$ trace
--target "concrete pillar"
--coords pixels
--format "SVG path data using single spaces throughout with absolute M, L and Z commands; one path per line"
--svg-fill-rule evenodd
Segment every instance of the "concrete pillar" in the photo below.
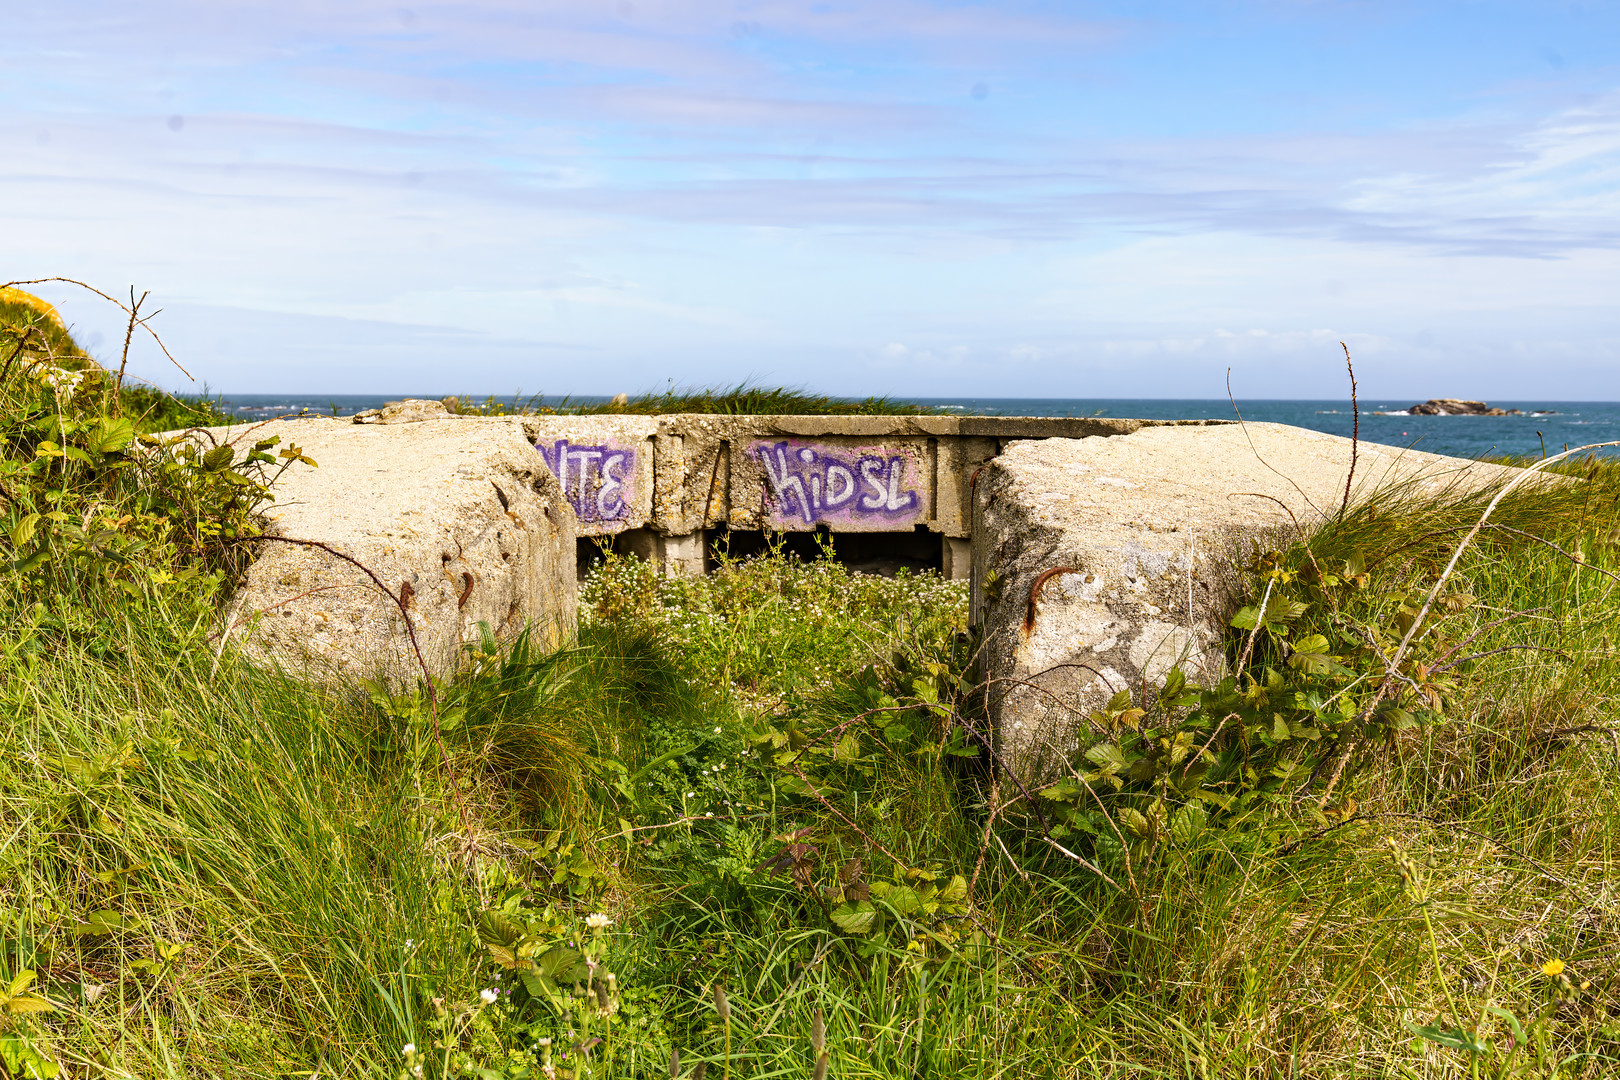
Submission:
M 702 575 L 706 570 L 706 533 L 702 530 L 685 534 L 667 535 L 652 529 L 632 529 L 618 535 L 618 549 L 651 563 L 666 575 Z
M 971 575 L 972 545 L 969 539 L 946 536 L 941 539 L 943 543 L 942 558 L 942 576 L 948 580 L 967 580 Z
M 681 535 L 660 536 L 660 565 L 665 575 L 678 575 L 701 576 L 706 572 L 706 533 L 702 529 L 692 533 Z
M 623 530 L 614 539 L 615 550 L 655 564 L 661 564 L 662 560 L 660 536 L 651 529 L 643 528 Z

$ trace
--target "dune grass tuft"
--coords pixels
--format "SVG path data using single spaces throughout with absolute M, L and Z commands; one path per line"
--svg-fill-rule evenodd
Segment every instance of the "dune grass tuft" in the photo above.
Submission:
M 465 396 L 445 399 L 454 411 L 484 415 L 530 414 L 554 415 L 663 415 L 685 413 L 739 415 L 916 415 L 933 411 L 926 407 L 882 395 L 858 399 L 811 393 L 801 389 L 744 382 L 726 388 L 671 388 L 603 402 L 584 402 L 568 396 L 550 398 L 540 395 L 503 401 L 492 396 L 480 401 Z

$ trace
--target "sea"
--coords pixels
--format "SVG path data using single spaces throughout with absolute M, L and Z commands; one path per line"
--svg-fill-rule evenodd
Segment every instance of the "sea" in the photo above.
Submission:
M 1620 440 L 1620 402 L 1492 401 L 1494 407 L 1521 410 L 1522 415 L 1496 417 L 1409 415 L 1410 401 L 1360 401 L 1359 416 L 1347 400 L 1237 400 L 1129 398 L 1117 399 L 940 397 L 936 398 L 896 399 L 959 415 L 1111 417 L 1151 419 L 1239 419 L 1287 424 L 1349 437 L 1359 421 L 1359 436 L 1365 441 L 1463 457 L 1500 456 L 1538 457 L 1592 444 Z M 440 398 L 443 394 L 404 393 L 387 395 L 221 394 L 221 407 L 245 420 L 303 414 L 345 416 L 407 397 Z M 577 394 L 566 399 L 568 404 L 593 404 L 609 398 Z M 530 404 L 546 404 L 545 400 L 523 399 Z M 1614 456 L 1616 447 L 1601 452 Z

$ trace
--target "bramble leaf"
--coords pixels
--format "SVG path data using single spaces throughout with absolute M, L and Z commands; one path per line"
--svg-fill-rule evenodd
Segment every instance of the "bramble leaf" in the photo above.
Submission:
M 878 916 L 878 909 L 869 901 L 858 901 L 841 905 L 831 912 L 830 917 L 835 925 L 849 934 L 863 935 L 869 933 L 873 928 Z

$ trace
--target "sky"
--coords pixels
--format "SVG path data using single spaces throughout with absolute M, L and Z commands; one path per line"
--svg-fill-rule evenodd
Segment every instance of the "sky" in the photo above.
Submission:
M 1620 401 L 1620 0 L 1521 3 L 1294 0 L 981 4 L 935 0 L 273 0 L 59 0 L 11 9 L 0 45 L 0 280 L 75 277 L 107 292 L 150 291 L 154 328 L 197 381 L 191 384 L 147 341 L 132 345 L 129 371 L 170 389 L 314 393 L 603 394 L 753 380 L 851 396 L 1225 397 L 1292 398 L 1345 397 L 1345 341 L 1365 397 Z M 117 364 L 124 337 L 120 311 L 71 285 L 41 285 L 97 357 Z

